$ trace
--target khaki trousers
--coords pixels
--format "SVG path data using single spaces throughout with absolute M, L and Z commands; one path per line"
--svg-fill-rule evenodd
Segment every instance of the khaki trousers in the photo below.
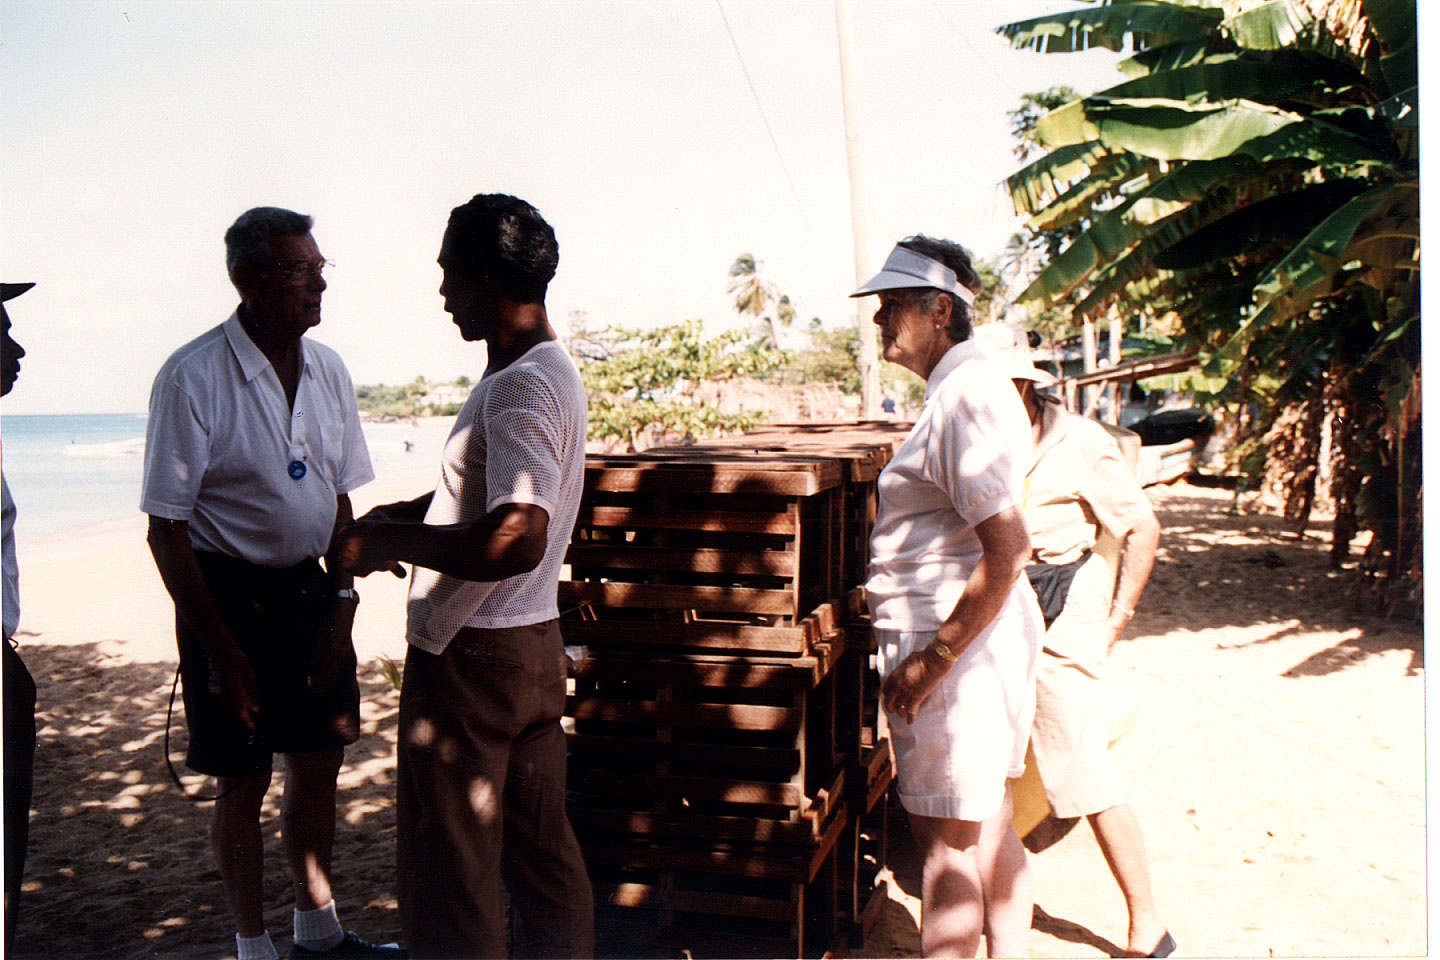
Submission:
M 502 878 L 511 906 L 514 957 L 587 957 L 593 955 L 593 904 L 590 883 L 565 808 L 566 741 L 560 723 L 565 701 L 566 660 L 558 624 L 551 622 L 493 630 L 464 628 L 438 657 L 411 646 L 407 655 L 401 698 L 397 770 L 398 882 L 400 917 L 408 946 L 415 957 L 489 958 L 507 956 L 506 919 L 502 906 Z

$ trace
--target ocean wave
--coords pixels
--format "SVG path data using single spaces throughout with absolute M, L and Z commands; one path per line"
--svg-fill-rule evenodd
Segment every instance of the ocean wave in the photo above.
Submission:
M 92 443 L 69 442 L 61 449 L 64 455 L 74 457 L 106 457 L 122 455 L 140 454 L 144 452 L 145 440 L 143 436 L 119 441 Z

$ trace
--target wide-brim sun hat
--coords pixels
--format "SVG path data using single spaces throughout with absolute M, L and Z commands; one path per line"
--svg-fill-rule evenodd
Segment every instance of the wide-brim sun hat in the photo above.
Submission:
M 24 283 L 0 283 L 0 302 L 6 302 L 24 293 L 36 285 L 32 282 L 26 282 Z
M 974 305 L 974 293 L 959 283 L 955 272 L 944 264 L 902 246 L 898 245 L 892 250 L 880 272 L 851 293 L 850 297 L 866 296 L 890 290 L 921 288 L 939 289 L 954 294 L 970 305 Z
M 973 337 L 977 347 L 985 357 L 1001 369 L 1004 375 L 1011 380 L 1022 379 L 1031 381 L 1042 387 L 1052 386 L 1059 381 L 1054 375 L 1035 366 L 1031 357 L 1027 333 L 1017 324 L 1000 322 L 979 325 L 974 328 Z

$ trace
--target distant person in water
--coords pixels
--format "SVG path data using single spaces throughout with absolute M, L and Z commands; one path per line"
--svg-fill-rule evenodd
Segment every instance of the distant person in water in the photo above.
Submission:
M 304 335 L 320 322 L 326 263 L 311 233 L 312 218 L 280 208 L 259 207 L 242 214 L 225 234 L 226 264 L 241 301 L 231 317 L 173 353 L 155 378 L 150 401 L 141 509 L 150 515 L 148 543 L 173 602 L 189 741 L 186 764 L 219 780 L 210 838 L 237 931 L 237 960 L 269 960 L 278 956 L 263 922 L 261 806 L 270 782 L 274 752 L 286 756 L 282 833 L 295 893 L 293 957 L 403 957 L 399 948 L 373 946 L 341 928 L 330 892 L 336 784 L 345 746 L 359 738 L 359 709 L 351 629 L 358 599 L 350 576 L 322 558 L 337 525 L 353 517 L 348 492 L 373 478 L 350 377 L 338 354 Z
M 28 846 L 28 823 L 33 790 L 32 772 L 36 741 L 35 707 L 37 691 L 32 677 L 17 651 L 16 635 L 20 611 L 14 528 L 17 510 L 0 468 L 0 523 L 3 527 L 3 669 L 3 716 L 4 896 L 5 954 L 12 955 L 18 915 L 18 902 Z M 3 347 L 0 351 L 0 395 L 8 395 L 14 387 L 25 350 L 11 336 L 11 320 L 3 304 L 28 291 L 34 283 L 0 283 L 0 316 L 3 320 Z

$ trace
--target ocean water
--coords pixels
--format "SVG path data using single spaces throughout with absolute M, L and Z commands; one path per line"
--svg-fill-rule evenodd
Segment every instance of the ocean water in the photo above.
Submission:
M 82 536 L 140 522 L 139 508 L 146 416 L 138 414 L 0 415 L 0 461 L 17 506 L 17 537 L 22 543 Z M 377 478 L 411 467 L 417 459 L 437 466 L 444 432 L 422 430 L 404 421 L 365 423 L 363 428 Z

